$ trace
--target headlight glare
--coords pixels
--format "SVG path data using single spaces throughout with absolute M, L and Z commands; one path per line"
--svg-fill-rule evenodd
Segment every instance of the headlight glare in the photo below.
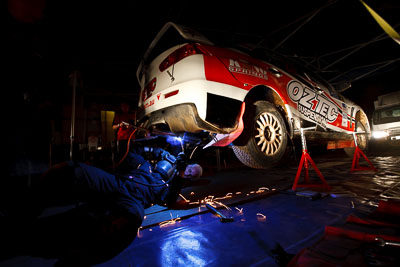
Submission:
M 387 137 L 388 135 L 389 134 L 385 131 L 373 131 L 372 134 L 373 138 L 377 139 Z

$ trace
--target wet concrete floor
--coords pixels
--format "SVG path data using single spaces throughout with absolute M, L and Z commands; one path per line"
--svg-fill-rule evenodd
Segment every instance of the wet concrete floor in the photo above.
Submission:
M 372 212 L 380 199 L 400 200 L 400 149 L 374 150 L 366 154 L 378 171 L 368 170 L 351 172 L 352 158 L 348 157 L 341 151 L 310 154 L 331 188 L 328 192 L 321 190 L 318 199 L 310 199 L 309 189 L 299 189 L 297 193 L 291 191 L 299 160 L 282 167 L 269 170 L 257 170 L 245 168 L 239 165 L 216 172 L 211 176 L 202 177 L 196 186 L 185 188 L 182 192 L 182 203 L 173 210 L 158 206 L 153 206 L 146 211 L 146 217 L 135 240 L 117 256 L 96 266 L 279 266 L 273 251 L 278 244 L 289 254 L 296 254 L 306 247 L 310 246 L 323 236 L 326 225 L 342 225 L 349 214 Z M 54 258 L 46 258 L 39 255 L 27 255 L 15 256 L 1 261 L 0 266 L 52 266 L 59 261 Z M 233 218 L 233 222 L 223 222 L 205 206 L 205 202 L 211 203 L 225 216 Z M 320 183 L 313 169 L 310 169 L 311 182 Z M 362 157 L 359 163 L 367 165 Z

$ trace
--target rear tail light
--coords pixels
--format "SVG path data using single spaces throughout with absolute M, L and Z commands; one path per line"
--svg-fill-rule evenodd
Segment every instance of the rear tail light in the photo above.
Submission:
M 178 62 L 186 57 L 197 54 L 205 54 L 206 52 L 205 50 L 198 45 L 194 44 L 188 44 L 176 50 L 164 59 L 161 63 L 159 67 L 160 71 L 162 72 L 168 68 L 169 67 Z

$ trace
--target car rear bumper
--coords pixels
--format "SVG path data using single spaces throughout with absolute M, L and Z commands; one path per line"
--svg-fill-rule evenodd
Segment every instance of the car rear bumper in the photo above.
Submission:
M 183 103 L 185 104 L 180 104 L 152 112 L 145 122 L 144 128 L 158 127 L 156 125 L 168 125 L 170 131 L 176 133 L 183 132 L 187 132 L 196 133 L 202 131 L 206 131 L 216 133 L 230 133 L 234 131 L 237 127 L 237 123 L 235 123 L 230 127 L 222 127 L 218 125 L 211 123 L 200 118 L 195 105 L 191 103 Z

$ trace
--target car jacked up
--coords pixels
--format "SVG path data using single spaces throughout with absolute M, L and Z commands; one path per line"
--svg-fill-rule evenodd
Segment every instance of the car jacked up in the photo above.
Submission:
M 216 46 L 201 34 L 189 28 L 169 22 L 160 31 L 148 48 L 137 71 L 137 77 L 141 87 L 139 106 L 138 125 L 151 131 L 181 135 L 188 132 L 192 135 L 208 133 L 210 142 L 204 146 L 232 146 L 234 153 L 241 162 L 252 168 L 270 168 L 280 163 L 287 157 L 292 145 L 292 140 L 300 137 L 300 128 L 315 126 L 314 130 L 307 132 L 306 137 L 308 142 L 343 144 L 334 148 L 350 149 L 353 131 L 366 133 L 359 135 L 358 145 L 364 149 L 367 145 L 370 134 L 370 128 L 366 114 L 360 107 L 338 94 L 334 87 L 296 62 L 270 52 L 264 48 L 255 48 L 248 45 L 229 48 Z

